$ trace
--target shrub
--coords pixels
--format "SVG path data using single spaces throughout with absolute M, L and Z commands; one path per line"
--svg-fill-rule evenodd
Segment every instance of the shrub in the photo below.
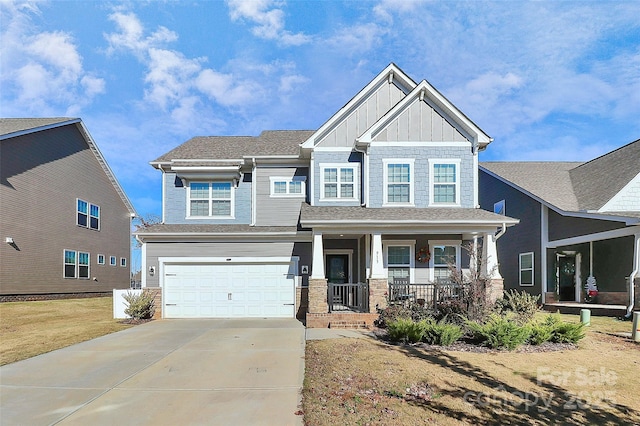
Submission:
M 432 310 L 417 303 L 412 303 L 407 306 L 401 304 L 391 305 L 386 308 L 379 311 L 379 317 L 374 321 L 374 325 L 380 328 L 387 328 L 388 324 L 400 318 L 409 318 L 416 322 L 418 322 L 424 319 L 431 318 L 434 314 Z
M 580 340 L 585 337 L 584 324 L 580 323 L 574 323 L 560 322 L 553 327 L 552 335 L 550 341 L 557 343 L 576 343 Z
M 553 333 L 553 327 L 547 324 L 543 323 L 533 323 L 530 328 L 529 343 L 533 345 L 539 345 L 546 342 L 550 341 Z
M 491 348 L 505 348 L 509 350 L 513 350 L 526 342 L 530 332 L 529 326 L 524 325 L 520 325 L 512 319 L 508 317 L 492 314 L 484 324 L 467 320 L 467 327 L 480 342 Z
M 436 322 L 432 319 L 423 321 L 423 335 L 422 339 L 425 343 L 430 344 L 444 346 L 449 346 L 459 339 L 463 334 L 462 328 L 459 325 L 446 322 L 446 318 Z
M 143 291 L 139 294 L 128 292 L 122 296 L 127 304 L 127 307 L 124 312 L 133 319 L 136 320 L 148 319 L 152 318 L 155 312 L 154 297 L 151 293 Z
M 424 321 L 420 322 L 416 322 L 408 318 L 400 318 L 388 323 L 387 328 L 389 340 L 407 343 L 405 342 L 415 343 L 421 341 L 424 331 Z
M 528 323 L 533 320 L 535 314 L 539 309 L 538 302 L 540 295 L 535 296 L 531 295 L 524 291 L 519 292 L 514 289 L 504 293 L 503 299 L 499 299 L 496 303 L 495 310 L 500 314 L 513 313 L 514 319 L 518 324 L 523 325 Z

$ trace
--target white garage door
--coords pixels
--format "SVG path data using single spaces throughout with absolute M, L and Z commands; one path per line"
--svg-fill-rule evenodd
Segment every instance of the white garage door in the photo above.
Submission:
M 283 317 L 293 318 L 295 294 L 294 275 L 289 274 L 289 264 L 166 264 L 164 270 L 164 317 L 169 318 Z

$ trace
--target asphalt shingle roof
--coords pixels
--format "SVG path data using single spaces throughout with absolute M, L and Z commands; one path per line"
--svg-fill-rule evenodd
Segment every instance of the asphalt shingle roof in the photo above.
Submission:
M 247 224 L 235 224 L 231 225 L 221 224 L 156 224 L 134 232 L 137 234 L 183 234 L 187 233 L 202 234 L 213 234 L 222 233 L 226 234 L 241 233 L 263 233 L 296 232 L 297 226 L 251 226 Z
M 0 118 L 0 135 L 8 135 L 14 133 L 59 123 L 75 120 L 75 118 L 59 117 L 55 117 L 53 118 Z
M 152 162 L 164 162 L 183 159 L 240 159 L 246 156 L 264 156 L 299 155 L 299 145 L 315 132 L 311 130 L 281 130 L 279 131 L 264 131 L 258 136 L 219 136 L 195 137 L 156 159 Z

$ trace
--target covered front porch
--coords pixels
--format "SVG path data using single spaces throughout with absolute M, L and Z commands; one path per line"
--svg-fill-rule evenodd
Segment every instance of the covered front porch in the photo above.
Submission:
M 307 206 L 302 208 L 301 225 L 312 230 L 312 261 L 309 279 L 307 327 L 329 327 L 333 324 L 371 325 L 377 317 L 379 309 L 384 309 L 390 303 L 413 301 L 417 303 L 432 303 L 443 294 L 445 286 L 449 286 L 450 266 L 460 271 L 467 271 L 478 255 L 473 252 L 473 247 L 482 247 L 482 274 L 491 279 L 491 297 L 501 297 L 503 285 L 498 269 L 496 241 L 509 225 L 516 223 L 514 219 L 477 209 L 392 209 L 386 208 L 368 209 L 360 207 L 317 207 Z M 398 218 L 388 218 L 389 214 Z

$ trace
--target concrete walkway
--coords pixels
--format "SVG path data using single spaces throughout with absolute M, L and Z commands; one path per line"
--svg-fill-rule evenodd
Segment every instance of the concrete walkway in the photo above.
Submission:
M 163 320 L 155 321 L 26 360 L 0 367 L 0 422 L 3 426 L 20 425 L 208 425 L 302 425 L 304 417 L 295 414 L 299 408 L 304 372 L 305 329 L 297 320 L 257 319 L 253 320 Z

